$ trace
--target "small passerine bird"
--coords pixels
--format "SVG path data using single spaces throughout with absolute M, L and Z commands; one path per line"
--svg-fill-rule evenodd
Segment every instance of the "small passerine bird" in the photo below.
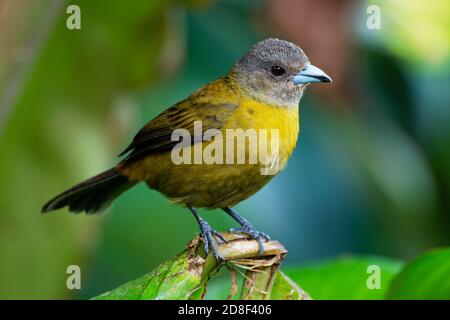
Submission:
M 199 226 L 206 253 L 211 252 L 219 260 L 215 236 L 225 241 L 219 232 L 215 231 L 200 215 L 197 208 L 221 209 L 239 223 L 240 227 L 231 231 L 244 233 L 257 240 L 262 254 L 263 241 L 270 239 L 265 233 L 256 230 L 253 225 L 231 208 L 260 190 L 275 175 L 284 168 L 295 147 L 299 131 L 299 102 L 307 85 L 316 82 L 331 82 L 330 76 L 311 64 L 302 50 L 293 43 L 277 39 L 269 38 L 254 45 L 242 58 L 238 60 L 226 75 L 204 86 L 185 99 L 174 105 L 146 124 L 136 135 L 131 143 L 120 156 L 126 155 L 116 166 L 76 185 L 52 199 L 42 209 L 43 213 L 66 207 L 72 212 L 96 213 L 106 208 L 116 197 L 140 182 L 144 182 L 152 189 L 159 191 L 172 201 L 185 206 L 192 212 Z M 254 148 L 271 145 L 269 156 L 256 157 L 256 161 L 249 161 Z M 251 142 L 251 129 L 258 134 L 254 136 L 262 141 Z M 262 168 L 277 169 L 264 173 Z M 203 159 L 208 154 L 214 161 Z M 195 154 L 200 151 L 200 158 Z

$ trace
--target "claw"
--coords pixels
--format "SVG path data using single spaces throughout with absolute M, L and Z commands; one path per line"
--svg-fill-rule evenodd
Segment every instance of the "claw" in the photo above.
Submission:
M 257 241 L 258 243 L 259 248 L 258 253 L 258 257 L 262 257 L 262 256 L 264 249 L 263 240 L 268 241 L 270 241 L 270 237 L 265 233 L 257 230 L 249 223 L 245 223 L 242 227 L 232 228 L 228 231 L 233 232 L 238 232 L 246 234 Z
M 213 229 L 210 231 L 217 237 L 225 243 L 228 243 L 228 240 L 225 239 L 222 234 Z
M 219 263 L 223 260 L 221 256 L 219 254 L 217 248 L 216 241 L 213 236 L 215 236 L 222 240 L 222 241 L 227 242 L 227 241 L 220 233 L 215 230 L 204 220 L 202 220 L 200 224 L 200 226 L 201 236 L 204 242 L 204 249 L 207 256 L 211 250 L 215 258 Z

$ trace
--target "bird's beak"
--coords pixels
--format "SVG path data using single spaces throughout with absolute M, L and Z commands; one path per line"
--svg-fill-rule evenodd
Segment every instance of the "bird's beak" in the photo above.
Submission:
M 311 64 L 307 64 L 300 72 L 295 74 L 293 77 L 293 82 L 295 85 L 302 84 L 321 82 L 332 82 L 331 78 L 323 71 L 317 67 Z

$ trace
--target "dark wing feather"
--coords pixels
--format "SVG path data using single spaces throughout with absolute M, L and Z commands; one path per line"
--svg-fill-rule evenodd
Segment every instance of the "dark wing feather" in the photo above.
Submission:
M 220 129 L 233 110 L 238 106 L 231 104 L 219 104 L 215 105 L 209 104 L 192 104 L 190 100 L 185 100 L 168 109 L 152 120 L 137 133 L 132 142 L 119 156 L 127 154 L 125 161 L 129 163 L 147 156 L 153 153 L 166 152 L 172 149 L 180 141 L 171 141 L 172 133 L 175 129 L 187 129 L 193 138 L 194 132 L 194 121 L 202 121 L 202 131 L 204 132 L 209 129 Z

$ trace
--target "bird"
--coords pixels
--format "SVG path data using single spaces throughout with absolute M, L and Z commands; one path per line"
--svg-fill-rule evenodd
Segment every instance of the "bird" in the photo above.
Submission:
M 223 258 L 218 254 L 218 239 L 226 242 L 225 238 L 200 216 L 198 208 L 221 209 L 241 226 L 229 230 L 241 233 L 258 242 L 260 256 L 264 249 L 264 242 L 271 240 L 266 233 L 259 231 L 232 207 L 255 194 L 285 167 L 295 148 L 299 133 L 299 103 L 307 86 L 312 83 L 328 83 L 333 81 L 326 73 L 312 64 L 301 48 L 294 43 L 274 38 L 268 38 L 254 44 L 231 68 L 225 75 L 203 86 L 188 97 L 165 110 L 139 130 L 129 145 L 118 157 L 123 157 L 116 166 L 78 184 L 61 193 L 46 203 L 42 209 L 44 213 L 67 207 L 70 212 L 91 214 L 103 211 L 120 195 L 139 183 L 144 182 L 149 188 L 160 192 L 172 202 L 186 207 L 193 215 L 198 224 L 206 255 L 210 253 L 219 261 Z M 202 161 L 202 152 L 199 157 L 194 154 L 196 150 L 205 150 L 213 144 L 222 147 L 229 132 L 246 132 L 250 129 L 260 133 L 266 130 L 266 143 L 273 147 L 266 156 L 253 161 L 236 162 L 240 154 L 245 159 L 250 158 L 251 148 L 255 146 L 246 136 L 236 139 L 229 145 L 227 140 L 224 145 L 234 147 L 224 151 L 222 157 L 228 161 Z M 216 160 L 221 160 L 220 151 L 217 147 L 210 155 Z M 278 168 L 270 174 L 264 174 L 262 168 Z M 187 161 L 181 162 L 177 154 Z

